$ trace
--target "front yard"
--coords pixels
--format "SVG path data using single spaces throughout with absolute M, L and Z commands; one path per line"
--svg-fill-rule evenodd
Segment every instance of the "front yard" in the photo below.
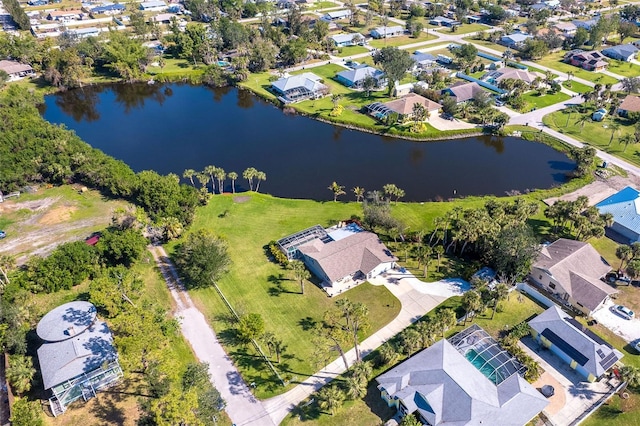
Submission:
M 623 77 L 636 77 L 640 76 L 640 66 L 630 62 L 619 61 L 611 59 L 606 59 L 609 63 L 608 70 L 613 73 L 619 75 Z
M 437 36 L 423 32 L 417 37 L 413 37 L 406 35 L 395 37 L 388 38 L 384 39 L 372 39 L 369 43 L 370 46 L 380 49 L 386 47 L 397 47 L 412 44 L 425 42 L 431 40 L 435 40 Z
M 370 51 L 366 48 L 362 46 L 346 46 L 338 49 L 338 52 L 336 56 L 341 57 L 346 57 L 350 56 L 369 52 Z
M 543 58 L 533 61 L 543 66 L 565 73 L 572 72 L 575 78 L 580 78 L 595 83 L 599 83 L 603 85 L 610 84 L 614 84 L 618 82 L 618 80 L 612 77 L 599 73 L 587 71 L 581 68 L 562 62 L 563 57 L 566 52 L 561 50 L 560 52 L 550 53 L 544 56 Z
M 560 92 L 553 94 L 547 94 L 540 96 L 536 90 L 523 94 L 522 98 L 526 101 L 528 108 L 525 108 L 525 112 L 532 109 L 538 109 L 542 108 L 561 102 L 565 101 L 572 98 L 570 96 L 564 93 Z

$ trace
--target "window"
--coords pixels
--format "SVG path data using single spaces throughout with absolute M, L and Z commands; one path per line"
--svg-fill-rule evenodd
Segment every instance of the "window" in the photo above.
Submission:
M 553 283 L 549 283 L 549 287 L 552 289 L 555 289 L 556 287 L 557 286 Z

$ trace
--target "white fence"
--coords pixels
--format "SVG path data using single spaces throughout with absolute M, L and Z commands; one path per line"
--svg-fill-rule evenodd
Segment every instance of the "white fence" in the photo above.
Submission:
M 551 307 L 557 304 L 539 292 L 529 285 L 523 282 L 524 283 L 517 283 L 516 286 L 517 289 L 526 293 L 534 299 L 542 304 L 547 307 Z

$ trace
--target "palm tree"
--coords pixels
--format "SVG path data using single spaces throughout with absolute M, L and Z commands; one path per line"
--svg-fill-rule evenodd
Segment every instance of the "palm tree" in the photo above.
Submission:
M 347 392 L 348 396 L 353 400 L 361 399 L 366 395 L 367 389 L 367 382 L 362 380 L 358 377 L 353 376 L 349 376 L 346 380 Z
M 640 369 L 636 367 L 628 365 L 624 365 L 619 371 L 621 380 L 624 382 L 624 386 L 621 388 L 620 393 L 621 394 L 626 390 L 628 386 L 636 387 L 640 385 Z
M 196 173 L 196 177 L 199 182 L 200 183 L 202 188 L 200 189 L 204 189 L 206 191 L 207 191 L 207 187 L 206 186 L 208 183 L 210 179 L 209 175 L 203 172 L 201 173 Z
M 633 142 L 634 140 L 633 136 L 629 134 L 626 134 L 619 138 L 619 142 L 622 144 L 624 144 L 624 147 L 623 152 L 625 152 L 629 144 Z
M 399 425 L 400 426 L 422 426 L 422 422 L 413 414 L 406 414 L 402 419 Z
M 13 390 L 18 394 L 22 394 L 29 391 L 31 388 L 33 376 L 37 372 L 33 367 L 32 357 L 19 355 L 13 355 L 9 357 L 9 365 L 6 371 L 6 377 Z
M 575 105 L 571 105 L 566 109 L 568 114 L 567 123 L 566 121 L 565 127 L 568 127 L 572 113 L 576 112 L 576 108 Z
M 211 184 L 212 192 L 212 194 L 215 194 L 215 186 L 214 175 L 216 171 L 216 167 L 212 165 L 209 165 L 204 168 L 204 173 L 206 173 L 209 175 Z
M 620 125 L 614 122 L 612 122 L 609 127 L 611 129 L 611 133 L 610 140 L 608 146 L 610 146 L 611 145 L 615 135 L 619 132 L 620 128 Z
M 256 174 L 257 184 L 256 188 L 256 192 L 259 192 L 259 188 L 261 180 L 262 181 L 266 181 L 266 179 L 267 177 L 265 172 L 259 171 Z
M 427 277 L 428 270 L 428 266 L 430 262 L 432 259 L 431 257 L 433 253 L 433 249 L 429 246 L 425 246 L 422 253 L 422 259 L 424 267 L 423 272 L 423 277 Z
M 322 388 L 317 394 L 319 407 L 323 410 L 329 410 L 330 414 L 334 415 L 337 409 L 341 406 L 345 399 L 345 395 L 341 389 L 334 385 L 330 385 Z
M 491 319 L 493 319 L 497 309 L 499 303 L 507 298 L 509 293 L 509 290 L 506 284 L 500 283 L 496 285 L 493 291 L 493 295 L 494 301 L 492 315 Z
M 290 266 L 293 272 L 295 278 L 300 284 L 301 294 L 304 294 L 304 281 L 309 279 L 311 276 L 309 272 L 303 262 L 299 260 L 294 260 L 290 262 Z
M 262 342 L 266 345 L 269 351 L 269 355 L 271 358 L 273 351 L 274 342 L 276 339 L 276 335 L 271 332 L 265 332 L 261 337 Z
M 388 342 L 386 342 L 378 348 L 378 359 L 381 365 L 387 365 L 395 361 L 398 356 L 398 354 L 394 346 Z
M 479 294 L 474 290 L 470 290 L 465 293 L 462 298 L 462 305 L 464 308 L 466 313 L 465 318 L 465 324 L 468 318 L 469 320 L 472 314 L 479 310 L 481 306 L 481 299 Z
M 414 131 L 418 131 L 421 123 L 425 120 L 428 113 L 424 105 L 420 103 L 416 102 L 413 106 L 412 111 L 412 116 L 414 123 Z
M 338 94 L 332 94 L 331 98 L 332 104 L 333 102 L 334 109 L 337 108 L 339 102 L 342 97 L 342 95 Z
M 183 173 L 183 178 L 185 178 L 189 179 L 193 187 L 195 188 L 195 184 L 193 178 L 196 174 L 195 170 L 191 169 L 186 169 Z
M 352 189 L 353 192 L 356 197 L 356 202 L 360 202 L 363 198 L 365 193 L 365 189 L 361 187 L 358 186 Z
M 351 375 L 367 382 L 368 382 L 370 377 L 372 373 L 372 367 L 370 362 L 366 361 L 357 361 L 352 365 L 351 370 Z
M 345 194 L 344 187 L 339 185 L 334 181 L 328 188 L 329 190 L 333 192 L 334 198 L 333 202 L 336 202 L 338 196 L 343 195 Z
M 231 172 L 227 174 L 229 175 L 228 176 L 232 181 L 232 193 L 235 194 L 235 182 L 238 177 L 238 174 L 235 172 Z
M 172 240 L 178 238 L 182 233 L 184 229 L 182 224 L 177 218 L 173 217 L 167 217 L 162 220 L 164 238 L 167 240 Z
M 400 347 L 403 353 L 410 356 L 414 353 L 419 349 L 421 345 L 422 337 L 418 331 L 414 328 L 409 327 L 403 330 L 400 334 Z
M 214 174 L 218 182 L 218 190 L 220 194 L 222 194 L 224 190 L 224 179 L 226 178 L 226 174 L 223 168 L 216 168 L 216 169 Z
M 10 271 L 14 268 L 16 264 L 15 259 L 13 256 L 8 255 L 0 255 L 0 273 L 3 277 L 0 277 L 0 294 L 4 292 L 4 288 L 11 282 L 8 275 Z
M 441 245 L 439 245 L 434 248 L 437 258 L 437 272 L 439 272 L 439 270 L 441 263 L 441 258 L 445 251 L 444 247 Z
M 434 342 L 438 332 L 436 323 L 432 318 L 427 318 L 426 320 L 418 322 L 416 329 L 420 334 L 422 338 L 422 343 L 423 349 L 427 347 L 433 342 Z
M 620 267 L 619 265 L 618 271 L 620 271 L 624 270 L 625 264 L 626 263 L 632 258 L 632 250 L 631 246 L 625 244 L 617 246 L 615 253 L 616 257 L 621 260 Z
M 246 169 L 243 173 L 243 178 L 247 179 L 250 186 L 250 190 L 253 191 L 253 180 L 258 172 L 255 168 L 251 167 Z
M 450 308 L 445 308 L 439 310 L 436 314 L 435 319 L 436 317 L 436 322 L 441 332 L 443 339 L 447 330 L 456 325 L 457 321 L 456 315 L 454 310 Z
M 583 115 L 576 121 L 576 124 L 580 124 L 581 128 L 581 130 L 583 130 L 586 123 L 591 121 L 591 117 L 587 114 Z

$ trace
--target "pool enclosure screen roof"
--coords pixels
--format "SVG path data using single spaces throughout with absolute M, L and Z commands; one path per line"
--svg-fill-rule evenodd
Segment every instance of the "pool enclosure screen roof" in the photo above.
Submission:
M 474 323 L 473 325 L 448 339 L 451 344 L 464 356 L 468 359 L 481 371 L 493 370 L 493 374 L 488 374 L 488 378 L 498 385 L 505 380 L 514 374 L 524 374 L 526 368 L 514 357 L 502 348 L 487 332 Z M 472 349 L 475 353 L 472 358 L 466 356 Z
M 315 225 L 315 226 L 308 228 L 278 240 L 278 245 L 282 251 L 286 254 L 289 260 L 297 258 L 298 253 L 298 247 L 312 240 L 318 239 L 325 243 L 332 241 L 332 239 L 321 225 Z
M 385 117 L 390 114 L 395 112 L 392 109 L 381 103 L 377 102 L 371 104 L 366 107 L 368 109 L 369 113 L 378 117 Z

